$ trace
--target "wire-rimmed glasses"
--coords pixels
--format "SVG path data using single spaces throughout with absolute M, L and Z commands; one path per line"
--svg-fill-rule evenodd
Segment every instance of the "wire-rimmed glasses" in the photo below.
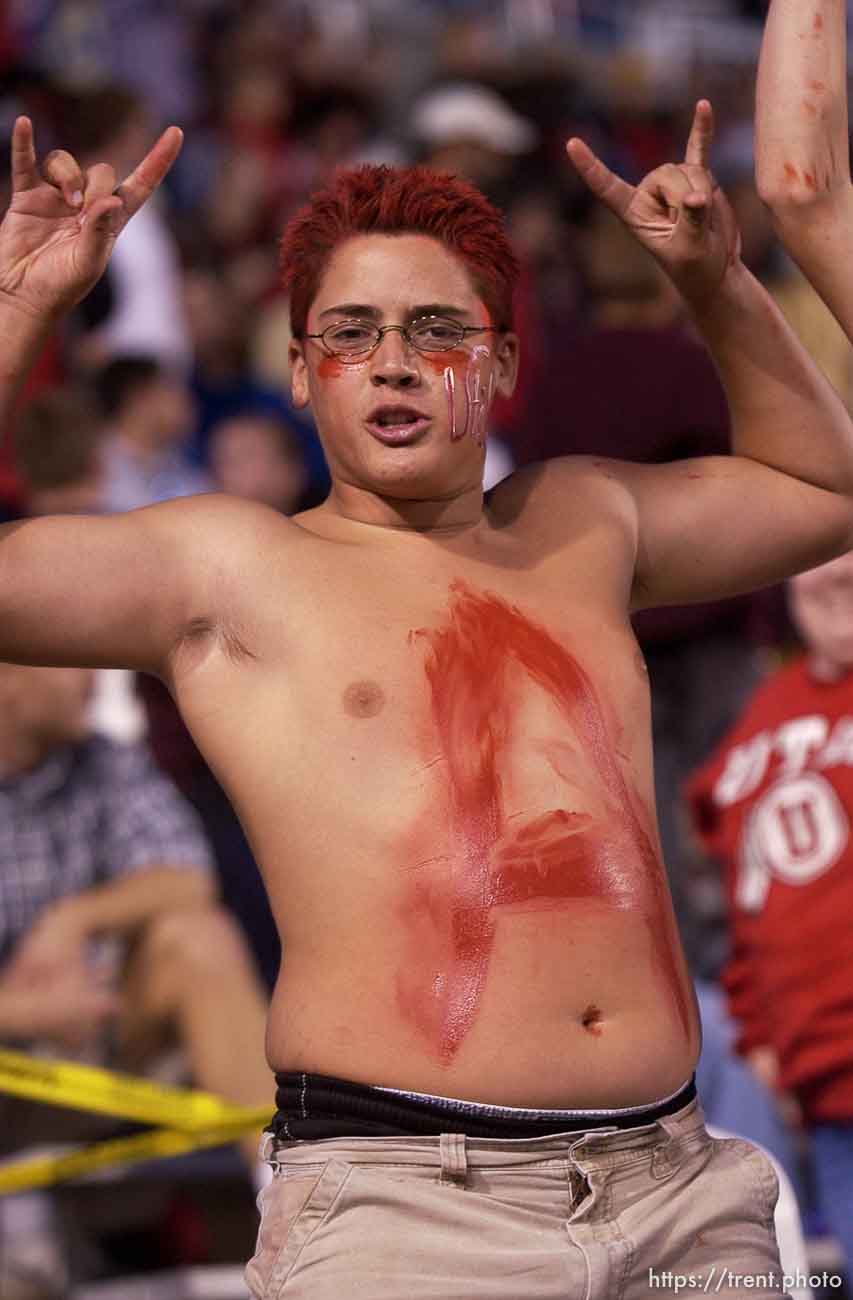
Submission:
M 441 352 L 453 350 L 470 334 L 495 330 L 492 326 L 466 326 L 450 318 L 431 316 L 417 319 L 408 325 L 390 325 L 381 327 L 370 321 L 362 319 L 346 319 L 332 323 L 319 333 L 306 334 L 305 338 L 319 339 L 327 352 L 344 360 L 348 358 L 358 359 L 373 351 L 388 331 L 399 331 L 408 345 L 422 352 Z

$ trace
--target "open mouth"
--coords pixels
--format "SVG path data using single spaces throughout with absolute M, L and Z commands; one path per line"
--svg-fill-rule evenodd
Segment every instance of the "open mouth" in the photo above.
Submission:
M 368 418 L 367 425 L 371 433 L 380 440 L 386 443 L 395 444 L 408 442 L 419 436 L 429 426 L 430 418 L 415 408 L 402 405 L 389 405 L 375 409 Z

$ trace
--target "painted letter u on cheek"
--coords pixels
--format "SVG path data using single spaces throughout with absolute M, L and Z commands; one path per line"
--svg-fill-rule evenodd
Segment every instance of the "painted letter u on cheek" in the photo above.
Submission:
M 484 446 L 489 408 L 494 391 L 494 374 L 490 371 L 488 381 L 484 384 L 484 370 L 491 357 L 490 349 L 482 344 L 475 346 L 472 350 L 465 377 L 466 405 L 466 430 L 479 446 Z

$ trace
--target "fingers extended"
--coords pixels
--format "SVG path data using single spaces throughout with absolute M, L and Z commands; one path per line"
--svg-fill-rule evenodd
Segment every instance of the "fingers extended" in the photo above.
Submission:
M 47 155 L 42 164 L 42 175 L 48 183 L 60 190 L 65 201 L 72 207 L 79 207 L 82 202 L 84 183 L 83 175 L 78 163 L 71 154 L 63 150 L 53 150 Z
M 11 168 L 13 191 L 20 192 L 33 188 L 39 183 L 40 179 L 37 167 L 32 122 L 28 117 L 22 116 L 16 119 L 13 129 L 11 145 Z
M 622 216 L 626 213 L 635 193 L 635 188 L 614 174 L 593 152 L 585 142 L 577 138 L 572 138 L 567 143 L 566 150 L 577 171 L 593 193 L 618 215 Z
M 150 196 L 163 180 L 179 154 L 183 141 L 183 132 L 177 127 L 171 126 L 163 132 L 147 155 L 121 184 L 116 191 L 122 199 L 125 207 L 126 217 L 132 216 Z
M 714 136 L 714 119 L 713 108 L 708 100 L 702 99 L 697 102 L 685 154 L 685 163 L 708 169 L 710 163 L 711 148 Z

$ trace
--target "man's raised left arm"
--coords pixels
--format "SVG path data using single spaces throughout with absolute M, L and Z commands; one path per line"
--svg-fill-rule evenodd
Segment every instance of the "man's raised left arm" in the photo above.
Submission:
M 814 566 L 853 547 L 853 426 L 843 403 L 796 338 L 770 297 L 741 262 L 738 233 L 730 208 L 712 178 L 708 165 L 713 126 L 710 104 L 699 101 L 684 163 L 660 168 L 635 188 L 617 177 L 579 141 L 570 141 L 569 154 L 589 186 L 625 223 L 658 260 L 681 293 L 713 357 L 725 389 L 732 417 L 732 456 L 686 460 L 667 465 L 608 464 L 608 472 L 622 482 L 637 514 L 637 552 L 634 599 L 637 607 L 717 598 L 772 584 L 793 573 Z

